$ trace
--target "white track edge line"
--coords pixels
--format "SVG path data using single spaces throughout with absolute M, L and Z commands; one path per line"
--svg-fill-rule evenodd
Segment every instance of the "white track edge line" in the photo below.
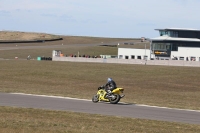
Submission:
M 68 97 L 57 96 L 43 95 L 30 94 L 22 93 L 9 93 L 11 94 L 26 95 L 36 96 L 45 97 L 55 98 L 66 99 L 78 100 L 83 101 L 92 101 L 88 99 L 83 99 Z M 196 112 L 200 112 L 200 110 L 196 110 L 186 109 L 172 108 L 167 107 L 153 106 L 141 104 L 133 104 L 136 106 L 140 106 L 147 107 L 156 108 L 167 109 L 176 110 L 187 111 Z M 121 102 L 120 103 L 128 104 L 129 103 Z
M 42 97 L 47 97 L 54 98 L 67 99 L 77 100 L 86 101 L 90 101 L 92 100 L 85 99 L 81 99 L 69 97 L 56 96 L 46 95 L 39 95 L 33 94 L 19 93 L 9 93 L 12 94 L 25 95 L 37 96 Z

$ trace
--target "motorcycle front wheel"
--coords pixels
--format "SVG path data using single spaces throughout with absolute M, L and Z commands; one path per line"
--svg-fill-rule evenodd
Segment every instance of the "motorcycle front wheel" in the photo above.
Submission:
M 111 98 L 109 98 L 111 104 L 117 104 L 120 100 L 120 95 L 118 94 L 113 94 Z
M 99 99 L 98 95 L 94 95 L 92 98 L 92 102 L 96 103 L 100 100 Z

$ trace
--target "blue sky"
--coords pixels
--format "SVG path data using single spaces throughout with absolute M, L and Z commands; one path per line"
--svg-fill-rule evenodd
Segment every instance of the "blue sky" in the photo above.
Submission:
M 142 36 L 151 38 L 159 36 L 158 32 L 153 29 L 160 28 L 187 28 L 200 29 L 200 19 L 199 15 L 200 9 L 200 0 L 0 0 L 0 30 L 4 30 L 36 32 L 40 32 L 57 34 L 79 36 L 111 37 L 132 38 L 137 38 Z

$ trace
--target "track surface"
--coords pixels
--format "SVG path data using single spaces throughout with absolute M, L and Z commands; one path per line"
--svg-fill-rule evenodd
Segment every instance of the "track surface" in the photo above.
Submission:
M 137 105 L 132 104 L 120 103 L 115 105 L 107 103 L 93 103 L 89 100 L 85 100 L 62 97 L 44 96 L 37 95 L 15 94 L 4 93 L 0 93 L 0 106 L 12 106 L 16 107 L 33 108 L 43 109 L 54 110 L 69 111 L 78 112 L 107 115 L 137 118 L 155 120 L 186 123 L 193 124 L 200 124 L 200 111 L 175 109 L 165 108 L 147 106 Z

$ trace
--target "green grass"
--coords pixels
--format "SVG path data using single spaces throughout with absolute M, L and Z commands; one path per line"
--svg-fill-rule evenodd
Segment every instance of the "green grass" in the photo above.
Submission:
M 3 133 L 103 133 L 101 132 L 117 133 L 115 132 L 124 133 L 171 133 L 169 132 L 176 133 L 196 133 L 200 132 L 200 125 L 186 124 L 169 122 L 165 122 L 150 120 L 135 119 L 122 117 L 116 117 L 97 115 L 80 113 L 76 113 L 64 111 L 54 111 L 35 109 L 12 108 L 10 107 L 0 107 L 0 132 Z
M 116 82 L 119 87 L 124 87 L 126 96 L 123 101 L 132 103 L 153 105 L 177 108 L 200 109 L 200 87 L 199 89 L 200 83 L 199 81 L 200 77 L 200 69 L 191 67 L 180 67 L 158 66 L 129 65 L 123 64 L 115 64 L 93 63 L 58 62 L 47 61 L 7 60 L 0 60 L 1 67 L 0 72 L 2 76 L 0 76 L 0 92 L 16 92 L 40 94 L 55 95 L 90 99 L 96 93 L 98 85 L 99 86 L 106 83 L 107 77 L 112 77 Z

